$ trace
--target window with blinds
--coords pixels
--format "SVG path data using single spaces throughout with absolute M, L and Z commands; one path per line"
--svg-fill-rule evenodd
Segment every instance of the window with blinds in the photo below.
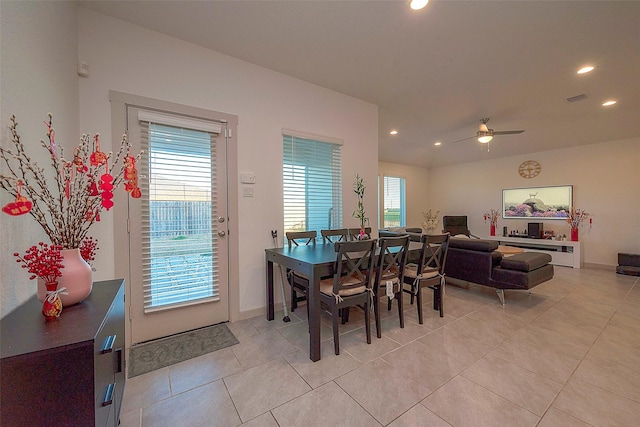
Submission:
M 400 177 L 384 176 L 383 185 L 384 196 L 383 223 L 383 227 L 402 227 L 406 226 L 406 211 L 405 188 L 405 179 Z
M 143 191 L 142 210 L 142 235 L 144 308 L 145 312 L 218 299 L 217 277 L 216 244 L 213 233 L 212 211 L 215 206 L 215 176 L 213 169 L 215 162 L 215 133 L 150 122 L 142 122 L 142 147 L 147 156 L 148 170 L 141 172 L 148 176 L 148 191 Z
M 331 143 L 284 134 L 283 139 L 283 184 L 284 228 L 285 232 L 290 231 L 316 230 L 320 236 L 320 229 L 342 228 L 342 188 L 341 145 L 336 143 Z

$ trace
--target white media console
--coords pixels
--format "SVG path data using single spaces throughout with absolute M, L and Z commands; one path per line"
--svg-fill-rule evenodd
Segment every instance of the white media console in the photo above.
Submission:
M 488 240 L 493 240 L 497 241 L 502 245 L 518 247 L 522 248 L 529 252 L 540 252 L 549 254 L 552 258 L 551 264 L 576 268 L 581 268 L 583 264 L 583 257 L 581 247 L 582 245 L 580 241 L 562 241 L 542 239 L 536 239 L 516 237 L 490 236 L 481 238 Z

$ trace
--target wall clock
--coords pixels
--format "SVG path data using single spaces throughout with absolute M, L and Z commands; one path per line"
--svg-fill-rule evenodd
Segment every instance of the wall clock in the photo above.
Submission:
M 520 164 L 518 171 L 520 175 L 524 178 L 528 179 L 533 178 L 539 174 L 541 170 L 541 165 L 537 161 L 531 160 L 527 160 Z

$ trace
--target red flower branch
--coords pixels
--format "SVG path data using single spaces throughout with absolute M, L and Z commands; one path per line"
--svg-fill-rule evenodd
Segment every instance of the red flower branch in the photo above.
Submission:
M 39 277 L 48 283 L 57 281 L 62 275 L 61 269 L 65 267 L 62 264 L 63 257 L 60 252 L 62 248 L 58 245 L 49 245 L 40 241 L 37 246 L 35 245 L 27 249 L 24 256 L 21 257 L 19 253 L 13 253 L 18 258 L 17 262 L 22 264 L 22 268 L 27 268 L 29 273 L 33 273 L 29 280 Z

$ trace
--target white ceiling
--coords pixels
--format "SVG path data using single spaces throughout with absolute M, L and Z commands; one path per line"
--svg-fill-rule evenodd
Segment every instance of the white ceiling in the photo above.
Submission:
M 82 6 L 375 104 L 379 106 L 379 157 L 381 161 L 433 167 L 636 137 L 640 137 L 640 1 L 431 1 L 424 11 L 412 12 L 405 1 L 81 1 Z M 474 139 L 452 144 L 457 140 L 474 135 L 482 117 L 490 117 L 489 127 L 498 130 L 526 129 L 522 135 L 495 136 L 489 151 Z M 591 74 L 577 76 L 575 70 L 589 62 L 597 67 Z M 614 107 L 602 108 L 602 102 L 611 97 L 619 101 Z M 588 98 L 571 104 L 566 98 L 582 94 Z M 398 135 L 389 136 L 390 129 L 398 129 Z M 442 146 L 435 148 L 434 141 L 442 141 Z

